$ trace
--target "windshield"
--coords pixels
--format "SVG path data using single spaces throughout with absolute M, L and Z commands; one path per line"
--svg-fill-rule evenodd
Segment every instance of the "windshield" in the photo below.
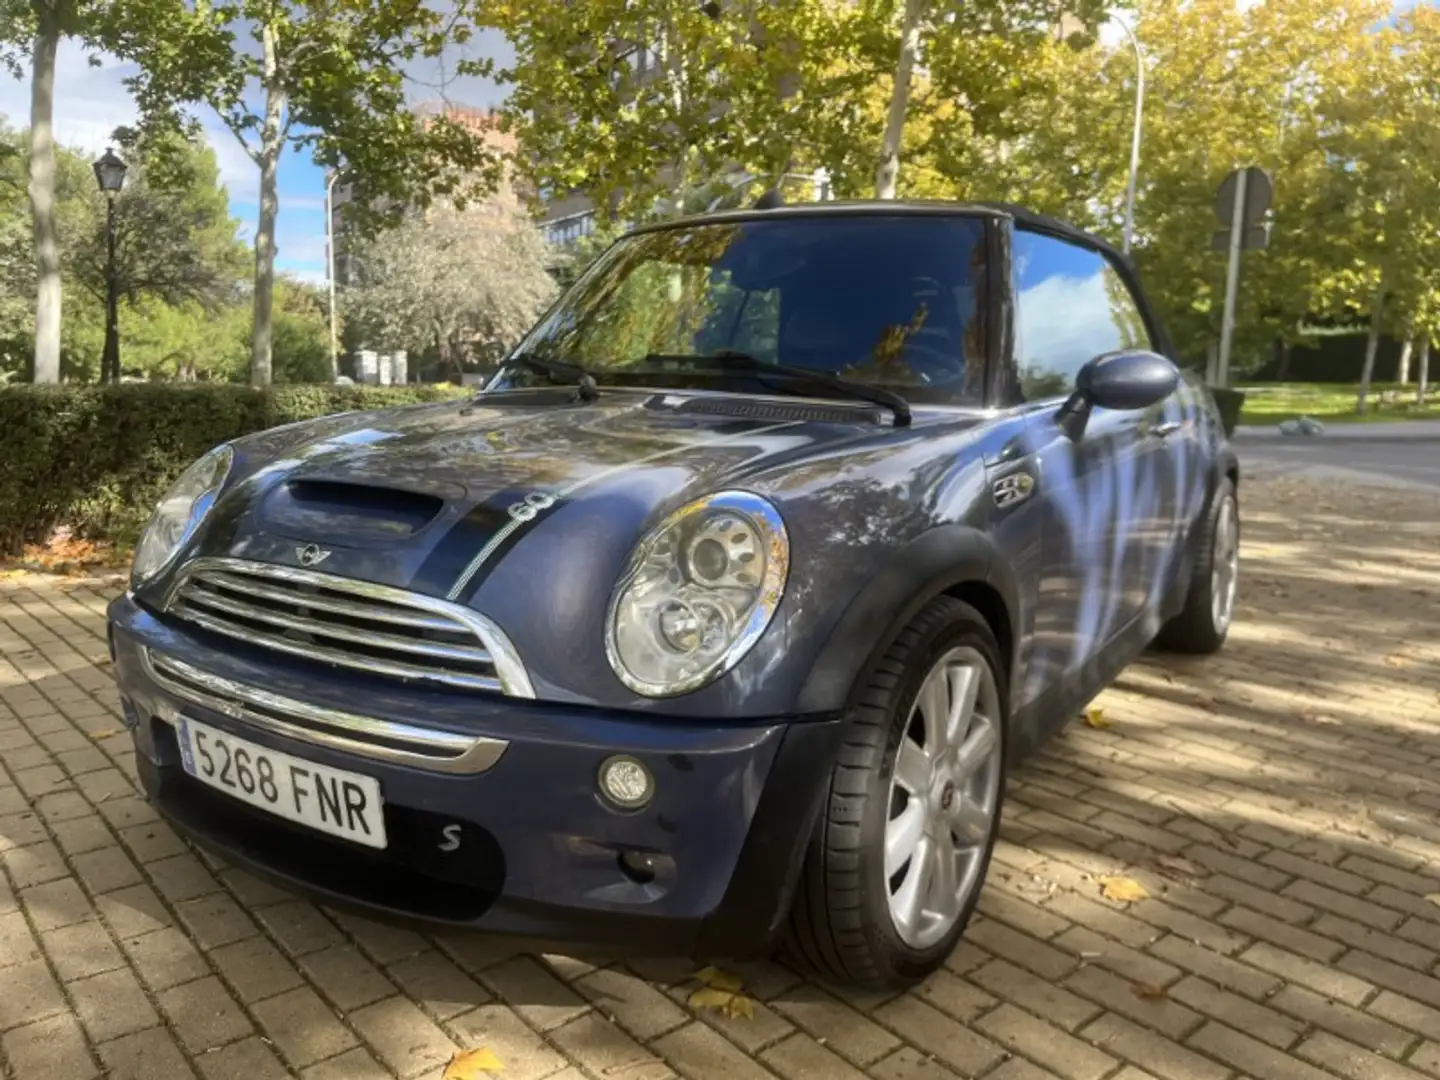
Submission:
M 983 346 L 978 284 L 983 281 L 985 245 L 984 220 L 967 216 L 829 214 L 680 227 L 633 235 L 617 243 L 518 347 L 517 353 L 583 366 L 599 383 L 713 389 L 770 389 L 724 354 L 742 353 L 763 363 L 799 367 L 888 389 L 919 402 L 972 404 L 982 400 Z M 538 384 L 544 376 L 512 367 L 491 385 L 497 388 Z

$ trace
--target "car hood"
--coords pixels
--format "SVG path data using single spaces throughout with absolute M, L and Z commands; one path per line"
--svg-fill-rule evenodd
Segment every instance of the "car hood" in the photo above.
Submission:
M 318 546 L 325 571 L 466 602 L 520 540 L 587 529 L 594 556 L 606 562 L 623 559 L 648 523 L 683 502 L 844 444 L 883 441 L 899 433 L 846 406 L 782 400 L 648 392 L 607 394 L 597 403 L 555 403 L 556 398 L 489 404 L 454 403 L 340 416 L 281 428 L 238 441 L 236 466 L 196 553 L 304 566 L 306 546 Z

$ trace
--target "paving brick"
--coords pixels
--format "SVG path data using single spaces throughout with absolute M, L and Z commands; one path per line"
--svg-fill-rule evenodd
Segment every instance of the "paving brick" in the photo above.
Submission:
M 251 1008 L 263 1029 L 292 1067 L 298 1069 L 336 1055 L 354 1046 L 356 1039 L 314 991 L 307 987 L 302 987 L 258 1003 Z
M 0 994 L 0 1033 L 69 1009 L 44 959 L 37 959 L 9 966 L 0 977 L 0 985 L 4 989 Z
M 973 921 L 965 934 L 971 942 L 996 956 L 1007 960 L 1044 978 L 1060 980 L 1078 965 L 1078 960 L 1066 952 L 991 920 Z
M 258 1038 L 251 1038 L 219 1049 L 199 1059 L 200 1068 L 205 1080 L 288 1080 L 292 1075 L 272 1050 Z
M 947 970 L 942 968 L 923 981 L 914 991 L 916 995 L 958 1021 L 967 1023 L 997 1004 L 996 999 L 989 994 Z
M 1325 1032 L 1320 1032 L 1308 1038 L 1296 1048 L 1296 1054 L 1330 1071 L 1353 1080 L 1428 1080 L 1423 1074 L 1374 1054 L 1368 1050 L 1345 1041 Z
M 149 864 L 186 853 L 186 845 L 170 827 L 162 822 L 154 822 L 124 829 L 119 837 L 135 859 L 142 864 Z
M 264 937 L 256 936 L 215 949 L 209 955 L 210 960 L 233 989 L 241 1002 L 247 1004 L 268 998 L 300 986 L 303 980 L 296 966 Z
M 1440 1010 L 1385 989 L 1366 1005 L 1366 1011 L 1412 1032 L 1427 1034 L 1440 1031 Z
M 385 970 L 403 991 L 431 1014 L 443 1020 L 474 1008 L 491 1000 L 491 995 L 470 976 L 462 971 L 440 952 L 432 949 L 392 964 Z
M 1213 1022 L 1207 1024 L 1189 1039 L 1189 1044 L 1231 1065 L 1245 1073 L 1268 1080 L 1332 1080 L 1326 1074 L 1295 1058 L 1229 1027 Z
M 97 1043 L 142 1030 L 160 1021 L 132 973 L 123 968 L 69 984 L 67 988 L 78 1016 L 91 1040 Z
M 93 918 L 94 910 L 78 884 L 73 879 L 66 878 L 23 890 L 20 895 L 21 902 L 37 930 L 44 932 L 87 920 Z
M 653 1049 L 675 1064 L 681 1074 L 689 1080 L 774 1080 L 775 1074 L 743 1053 L 712 1029 L 701 1023 L 692 1023 L 658 1039 L 652 1045 Z
M 1320 962 L 1332 961 L 1345 951 L 1345 946 L 1338 942 L 1243 907 L 1236 906 L 1221 917 L 1222 923 L 1252 937 Z
M 1334 915 L 1325 915 L 1313 924 L 1314 932 L 1327 935 L 1352 947 L 1364 950 L 1396 963 L 1421 970 L 1429 969 L 1440 959 L 1434 951 L 1420 947 L 1416 943 Z
M 30 929 L 24 913 L 17 909 L 6 914 L 0 915 L 0 971 L 11 966 L 39 959 L 41 955 L 38 944 Z
M 1151 899 L 1130 905 L 1129 913 L 1153 926 L 1220 953 L 1233 954 L 1250 943 L 1250 939 L 1237 931 L 1218 924 L 1210 918 L 1199 916 L 1171 905 L 1163 900 Z
M 980 1019 L 975 1027 L 1011 1051 L 1021 1053 L 1068 1080 L 1098 1080 L 1113 1070 L 1118 1062 L 1107 1054 L 1010 1004 L 1004 1004 Z
M 187 851 L 147 863 L 146 872 L 156 888 L 172 905 L 222 892 L 220 883 L 196 856 Z
M 589 1071 L 604 1076 L 622 1075 L 640 1080 L 669 1080 L 676 1075 L 663 1058 L 646 1050 L 614 1023 L 593 1012 L 563 1024 L 551 1032 L 550 1037 L 557 1047 L 572 1060 L 583 1062 Z M 864 1080 L 863 1076 L 852 1070 L 856 1080 Z M 842 1068 L 850 1068 L 829 1054 Z
M 1177 1039 L 1200 1025 L 1201 1017 L 1169 995 L 1153 993 L 1160 987 L 1124 979 L 1097 967 L 1085 966 L 1065 980 L 1065 987 L 1087 998 L 1094 1004 L 1094 1012 L 1099 1012 L 1103 1007 Z M 1025 998 L 1025 1004 L 1049 1018 L 1050 1014 Z
M 1020 1004 L 1065 1030 L 1072 1032 L 1102 1012 L 1101 1006 L 1003 960 L 994 960 L 970 973 L 967 978 L 985 989 L 997 998 Z M 1088 971 L 1095 972 L 1094 968 L 1081 968 L 1067 980 L 1067 984 Z
M 1289 1016 L 1276 1011 L 1280 1007 L 1278 995 L 1270 1000 L 1272 1009 L 1190 975 L 1170 989 L 1170 997 L 1213 1019 L 1245 1031 L 1249 1035 L 1278 1048 L 1293 1046 L 1305 1030 L 1303 1001 L 1290 1001 L 1290 1005 L 1301 1005 L 1301 1012 L 1291 1007 Z M 1286 987 L 1282 994 L 1292 990 L 1322 1002 L 1317 996 L 1298 988 Z
M 1319 908 L 1382 930 L 1389 930 L 1397 926 L 1403 917 L 1400 913 L 1379 905 L 1373 898 L 1362 899 L 1307 880 L 1298 880 L 1283 890 L 1283 895 L 1315 908 Z
M 1163 1080 L 1228 1080 L 1229 1070 L 1220 1066 L 1165 1038 L 1112 1013 L 1107 1013 L 1082 1030 L 1080 1036 L 1105 1052 L 1117 1058 L 1137 1064 Z
M 211 950 L 255 935 L 258 931 L 253 921 L 227 894 L 218 893 L 175 905 L 176 912 L 188 931 L 203 950 Z
M 14 888 L 23 890 L 28 887 L 65 878 L 69 873 L 59 850 L 47 840 L 21 847 L 13 847 L 3 852 L 3 862 Z
M 97 905 L 103 917 L 117 937 L 123 940 L 130 937 L 136 937 L 172 925 L 172 919 L 157 895 L 147 886 L 141 885 L 107 894 L 97 899 Z
M 96 919 L 41 933 L 41 942 L 55 970 L 63 983 L 109 971 L 122 966 L 124 961 L 105 927 Z
M 358 1048 L 303 1070 L 300 1075 L 303 1080 L 392 1080 L 392 1074 L 381 1066 L 368 1051 Z
M 344 938 L 332 923 L 313 905 L 304 901 L 296 901 L 266 906 L 256 910 L 255 914 L 266 929 L 291 956 L 299 956 L 344 943 Z
M 913 1047 L 905 1046 L 878 1062 L 868 1072 L 877 1080 L 957 1080 L 958 1074 Z
M 1281 980 L 1275 976 L 1172 935 L 1153 945 L 1150 950 L 1154 954 L 1225 989 L 1232 990 L 1258 1000 L 1263 1000 L 1281 985 Z
M 589 1006 L 578 994 L 530 957 L 519 957 L 486 969 L 478 976 L 492 992 L 508 1002 L 525 1021 L 542 1031 L 557 1027 L 587 1010 Z
M 99 1071 L 89 1051 L 83 1033 L 72 1016 L 60 1015 L 12 1030 L 0 1039 L 0 1060 L 7 1060 L 14 1080 L 91 1080 L 99 1075 Z
M 195 979 L 209 973 L 210 969 L 185 935 L 175 928 L 167 928 L 134 938 L 122 940 L 121 945 L 144 983 L 153 991 L 157 992 Z
M 1337 966 L 1355 977 L 1425 1003 L 1433 1008 L 1440 1009 L 1440 980 L 1426 976 L 1358 950 L 1352 950 L 1337 962 Z
M 156 1027 L 99 1045 L 98 1052 L 107 1070 L 107 1080 L 193 1080 L 195 1074 L 183 1057 L 172 1035 L 164 1027 Z
M 448 1062 L 458 1047 L 443 1030 L 421 1012 L 413 1002 L 401 997 L 393 997 L 354 1011 L 350 1017 L 352 1024 L 385 1064 L 402 1077 L 407 1078 Z M 483 1028 L 477 1036 L 478 1041 L 487 1041 Z
M 115 836 L 101 817 L 97 814 L 92 813 L 85 816 L 67 820 L 51 826 L 60 850 L 72 858 L 78 855 L 114 844 Z
M 913 997 L 905 996 L 884 1005 L 876 1013 L 876 1019 L 924 1052 L 931 1054 L 962 1074 L 979 1074 L 996 1063 L 1005 1056 L 1000 1047 Z
M 340 912 L 328 912 L 367 954 L 377 963 L 383 966 L 424 951 L 427 947 L 426 941 L 417 934 L 405 929 L 375 922 L 356 915 Z
M 1176 967 L 1154 957 L 1119 944 L 1081 927 L 1075 927 L 1055 940 L 1055 945 L 1070 950 L 1079 960 L 1104 968 L 1132 981 L 1157 986 L 1164 986 L 1176 980 L 1182 974 Z
M 76 856 L 71 860 L 75 871 L 87 889 L 95 896 L 142 883 L 142 878 L 138 869 L 121 846 L 112 846 Z
M 336 945 L 300 957 L 297 961 L 299 966 L 338 1009 L 351 1010 L 379 1001 L 395 993 L 396 987 L 352 945 Z
M 621 970 L 600 969 L 575 981 L 573 986 L 604 1014 L 613 1019 L 638 1040 L 647 1041 L 681 1026 L 691 1018 L 684 1010 L 649 983 Z M 810 987 L 802 987 L 792 993 L 797 996 L 795 1007 L 820 1028 L 828 1027 L 838 1017 L 855 1014 L 823 993 Z M 863 1031 L 856 1040 L 864 1044 L 872 1035 Z M 805 1027 L 801 1020 L 787 1012 L 789 1019 Z M 831 1011 L 830 1005 L 845 1011 L 838 1013 Z M 775 1007 L 784 1011 L 783 1003 L 776 1002 Z M 824 1037 L 823 1031 L 813 1030 L 816 1035 Z

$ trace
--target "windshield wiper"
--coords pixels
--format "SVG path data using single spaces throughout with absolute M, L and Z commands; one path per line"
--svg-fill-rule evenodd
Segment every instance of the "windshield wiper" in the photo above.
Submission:
M 720 361 L 723 367 L 741 370 L 760 378 L 775 378 L 793 381 L 805 381 L 828 389 L 847 398 L 869 401 L 891 410 L 896 428 L 910 426 L 912 416 L 909 402 L 901 395 L 871 384 L 804 367 L 767 362 L 745 352 L 723 349 L 712 353 L 694 354 L 678 358 L 695 361 Z M 647 362 L 678 357 L 652 355 L 646 358 Z
M 576 386 L 579 400 L 589 402 L 598 398 L 598 386 L 593 376 L 580 365 L 547 358 L 530 353 L 519 353 L 502 362 L 501 367 L 521 366 L 546 377 L 557 383 Z

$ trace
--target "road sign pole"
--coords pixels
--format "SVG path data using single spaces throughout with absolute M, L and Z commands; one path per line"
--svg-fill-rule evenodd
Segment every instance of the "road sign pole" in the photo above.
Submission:
M 1235 305 L 1237 292 L 1242 244 L 1246 229 L 1245 206 L 1249 176 L 1249 170 L 1240 170 L 1235 187 L 1233 210 L 1230 223 L 1229 250 L 1221 337 L 1215 383 L 1222 388 L 1228 387 L 1231 344 L 1234 329 Z

